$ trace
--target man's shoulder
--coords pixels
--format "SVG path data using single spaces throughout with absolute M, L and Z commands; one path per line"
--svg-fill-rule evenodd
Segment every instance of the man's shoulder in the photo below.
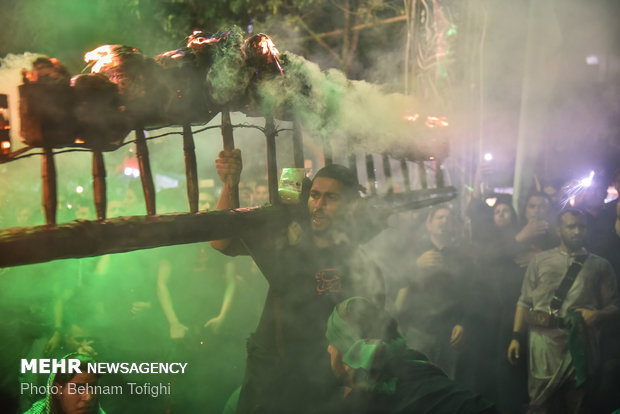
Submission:
M 587 260 L 597 267 L 610 268 L 612 268 L 611 264 L 607 259 L 593 253 L 590 253 Z
M 540 252 L 535 255 L 532 261 L 533 263 L 538 264 L 551 260 L 555 260 L 563 255 L 558 247 Z

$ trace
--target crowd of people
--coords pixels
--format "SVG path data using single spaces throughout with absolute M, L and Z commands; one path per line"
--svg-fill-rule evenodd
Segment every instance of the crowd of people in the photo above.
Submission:
M 445 203 L 414 214 L 419 225 L 411 226 L 405 217 L 391 217 L 396 224 L 376 240 L 360 239 L 360 186 L 354 171 L 334 163 L 319 170 L 299 197 L 303 215 L 245 230 L 238 238 L 130 253 L 5 270 L 3 282 L 16 300 L 2 302 L 11 316 L 3 322 L 3 398 L 21 403 L 14 412 L 27 410 L 38 398 L 18 393 L 20 381 L 44 383 L 51 379 L 17 377 L 19 358 L 60 357 L 72 352 L 107 361 L 180 360 L 189 362 L 189 375 L 165 377 L 174 389 L 169 397 L 103 396 L 88 409 L 112 412 L 348 413 L 608 413 L 620 407 L 616 389 L 620 381 L 620 333 L 617 277 L 620 273 L 620 208 L 617 201 L 604 203 L 609 183 L 620 189 L 620 169 L 607 181 L 596 178 L 570 193 L 544 186 L 528 195 L 518 215 L 511 196 L 481 192 L 484 173 L 480 168 L 466 209 Z M 221 151 L 215 165 L 223 186 L 216 204 L 214 194 L 201 196 L 214 208 L 239 208 L 231 194 L 238 191 L 242 207 L 268 203 L 267 183 L 241 179 L 241 152 Z M 26 302 L 28 281 L 40 285 L 44 273 L 46 289 Z M 99 380 L 118 384 L 136 379 L 131 376 L 113 375 Z M 61 397 L 48 395 L 41 406 Z

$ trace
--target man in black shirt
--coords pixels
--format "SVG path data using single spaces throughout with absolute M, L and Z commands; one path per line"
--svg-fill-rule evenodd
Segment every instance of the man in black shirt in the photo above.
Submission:
M 445 205 L 431 209 L 426 221 L 427 237 L 421 238 L 410 254 L 414 260 L 397 298 L 396 305 L 399 323 L 407 339 L 412 347 L 426 354 L 432 362 L 438 365 L 453 379 L 456 377 L 458 349 L 463 345 L 467 298 L 466 294 L 471 294 L 474 274 L 471 262 L 463 250 L 452 241 L 453 230 L 451 209 Z
M 295 412 L 328 413 L 338 399 L 338 387 L 331 373 L 329 362 L 324 357 L 328 345 L 324 336 L 327 319 L 335 305 L 350 296 L 367 296 L 383 308 L 384 302 L 384 281 L 378 269 L 351 239 L 350 218 L 356 207 L 359 196 L 359 185 L 354 172 L 340 165 L 329 165 L 318 172 L 313 180 L 307 203 L 308 221 L 271 223 L 249 230 L 239 239 L 213 241 L 212 246 L 228 255 L 250 254 L 269 283 L 269 290 L 259 325 L 248 341 L 248 357 L 245 377 L 238 403 L 238 413 L 270 413 Z M 237 207 L 229 196 L 238 185 L 242 164 L 239 150 L 221 152 L 215 164 L 224 185 L 217 206 L 220 209 Z

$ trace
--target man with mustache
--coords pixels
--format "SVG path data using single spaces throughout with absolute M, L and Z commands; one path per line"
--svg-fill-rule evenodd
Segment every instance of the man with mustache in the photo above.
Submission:
M 324 334 L 328 317 L 337 303 L 351 296 L 366 296 L 382 308 L 384 304 L 384 281 L 377 267 L 359 248 L 352 234 L 352 220 L 360 195 L 356 173 L 343 166 L 332 164 L 318 171 L 311 183 L 307 201 L 302 201 L 303 218 L 293 222 L 266 223 L 258 228 L 249 229 L 238 239 L 213 241 L 211 246 L 228 255 L 251 255 L 269 284 L 269 291 L 258 327 L 247 341 L 248 352 L 245 376 L 237 408 L 237 413 L 330 413 L 340 398 L 338 384 L 332 374 L 329 362 L 324 356 L 327 343 Z M 242 165 L 240 150 L 221 151 L 215 165 L 224 185 L 217 205 L 217 209 L 236 208 L 231 194 L 239 182 Z
M 560 247 L 537 254 L 527 269 L 515 315 L 513 338 L 508 349 L 508 359 L 514 365 L 520 357 L 525 357 L 526 339 L 529 345 L 528 384 L 531 413 L 579 413 L 588 412 L 585 403 L 586 389 L 597 360 L 597 329 L 600 323 L 617 314 L 619 308 L 615 275 L 609 262 L 598 256 L 588 253 L 584 247 L 586 239 L 586 218 L 584 213 L 576 209 L 568 209 L 559 214 L 557 232 L 561 242 Z

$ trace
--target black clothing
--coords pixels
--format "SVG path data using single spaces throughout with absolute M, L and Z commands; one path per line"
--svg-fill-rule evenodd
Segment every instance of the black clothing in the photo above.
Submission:
M 431 363 L 420 359 L 420 353 L 409 349 L 405 354 L 391 361 L 377 373 L 377 382 L 388 382 L 395 377 L 395 391 L 383 390 L 363 391 L 357 390 L 352 392 L 345 400 L 345 406 L 341 412 L 345 413 L 380 414 L 484 414 L 492 414 L 497 412 L 492 404 L 448 378 L 441 370 Z
M 476 288 L 477 273 L 466 251 L 459 246 L 449 245 L 440 250 L 428 239 L 424 239 L 414 250 L 411 256 L 411 266 L 403 283 L 407 290 L 406 296 L 403 300 L 397 318 L 399 324 L 410 346 L 426 354 L 432 362 L 440 366 L 450 377 L 469 382 L 462 374 L 468 375 L 467 369 L 459 369 L 461 355 L 451 347 L 450 342 L 453 326 L 462 325 L 466 331 L 470 326 L 471 306 L 479 292 Z M 443 264 L 437 267 L 420 269 L 415 264 L 416 259 L 429 250 L 439 251 L 443 258 Z
M 248 341 L 248 359 L 245 378 L 240 395 L 238 413 L 271 413 L 290 412 L 294 406 L 296 412 L 327 412 L 331 403 L 337 402 L 339 388 L 331 371 L 325 335 L 328 318 L 336 304 L 351 296 L 364 296 L 374 301 L 380 306 L 384 305 L 384 282 L 379 270 L 359 248 L 343 244 L 324 249 L 316 247 L 309 236 L 303 237 L 296 243 L 290 242 L 286 236 L 286 228 L 276 231 L 283 237 L 273 237 L 264 229 L 250 232 L 243 239 L 245 249 L 233 244 L 225 253 L 230 254 L 251 254 L 270 286 L 260 322 L 255 332 Z

